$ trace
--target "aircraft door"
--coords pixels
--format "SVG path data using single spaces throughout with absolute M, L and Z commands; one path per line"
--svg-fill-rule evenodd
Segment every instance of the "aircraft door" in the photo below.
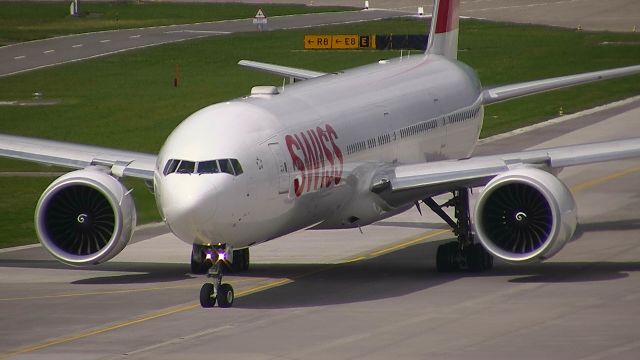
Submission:
M 284 156 L 282 148 L 279 143 L 269 143 L 268 146 L 270 150 L 274 157 L 274 161 L 276 166 L 276 170 L 278 179 L 278 184 L 277 186 L 279 194 L 285 194 L 289 192 L 290 182 L 290 176 L 289 172 L 288 165 Z

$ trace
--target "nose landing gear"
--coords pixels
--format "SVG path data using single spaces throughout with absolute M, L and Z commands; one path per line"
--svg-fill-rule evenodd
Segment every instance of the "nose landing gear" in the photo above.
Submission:
M 234 300 L 234 291 L 231 285 L 227 283 L 222 283 L 223 275 L 223 266 L 225 266 L 225 259 L 224 255 L 217 256 L 220 254 L 224 254 L 224 248 L 219 248 L 218 251 L 222 251 L 222 253 L 216 252 L 212 252 L 216 257 L 214 264 L 212 259 L 208 258 L 207 261 L 209 268 L 207 272 L 207 277 L 212 279 L 212 282 L 203 284 L 200 291 L 200 303 L 203 308 L 211 308 L 217 303 L 219 307 L 224 308 L 232 307 Z

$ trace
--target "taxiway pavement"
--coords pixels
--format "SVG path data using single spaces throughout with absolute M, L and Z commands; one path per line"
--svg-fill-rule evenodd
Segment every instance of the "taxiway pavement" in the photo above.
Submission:
M 303 232 L 252 248 L 253 265 L 249 272 L 226 277 L 239 295 L 232 309 L 201 309 L 196 299 L 204 278 L 188 274 L 189 247 L 158 227 L 145 229 L 115 260 L 92 269 L 69 269 L 48 257 L 39 246 L 0 254 L 0 359 L 168 359 L 213 356 L 228 359 L 543 359 L 636 359 L 640 343 L 640 204 L 640 162 L 629 160 L 564 169 L 560 177 L 572 188 L 578 204 L 580 224 L 575 239 L 547 263 L 516 266 L 498 263 L 492 271 L 480 274 L 439 274 L 434 268 L 435 247 L 452 236 L 443 224 L 425 209 L 423 218 L 414 210 L 359 230 Z M 525 148 L 587 142 L 640 136 L 640 98 L 617 106 L 603 108 L 508 137 L 482 142 L 476 153 L 510 152 Z

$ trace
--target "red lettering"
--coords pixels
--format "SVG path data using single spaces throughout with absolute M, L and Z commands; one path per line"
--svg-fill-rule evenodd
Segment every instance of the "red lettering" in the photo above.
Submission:
M 301 196 L 303 193 L 331 186 L 333 184 L 339 184 L 343 171 L 343 167 L 344 161 L 341 149 L 337 146 L 336 141 L 338 138 L 337 132 L 331 126 L 327 124 L 324 129 L 320 127 L 296 134 L 285 136 L 285 141 L 294 166 L 301 173 L 293 181 L 294 190 L 297 197 Z
M 320 141 L 321 146 L 324 154 L 324 156 L 328 163 L 328 168 L 325 174 L 324 183 L 325 187 L 329 187 L 333 183 L 334 171 L 335 171 L 334 166 L 334 160 L 333 155 L 328 146 L 330 142 L 329 138 L 327 134 L 321 127 L 317 127 L 316 130 L 318 134 Z
M 304 161 L 295 153 L 294 146 L 298 151 L 302 149 L 298 141 L 291 135 L 286 135 L 285 140 L 290 155 L 295 168 L 301 173 L 301 177 L 300 181 L 296 178 L 294 182 L 294 190 L 297 197 L 301 196 L 304 190 L 305 170 L 305 166 Z
M 312 142 L 314 151 L 314 156 L 316 160 L 316 165 L 314 169 L 315 170 L 314 181 L 314 189 L 318 190 L 318 185 L 321 189 L 323 187 L 323 183 L 324 157 L 316 132 L 312 130 L 307 131 L 307 132 Z
M 332 145 L 333 151 L 339 163 L 339 170 L 334 171 L 334 179 L 336 186 L 341 180 L 342 175 L 344 162 L 342 153 L 340 149 L 335 142 L 338 138 L 336 131 L 327 123 L 326 130 L 330 141 Z
M 317 160 L 317 154 L 314 154 L 312 145 L 307 138 L 304 133 L 299 133 L 302 139 L 304 144 L 304 149 L 306 149 L 305 157 L 306 157 L 305 161 L 307 169 L 306 177 L 307 179 L 307 189 L 310 190 L 312 189 L 312 183 L 314 174 L 314 169 L 316 168 Z

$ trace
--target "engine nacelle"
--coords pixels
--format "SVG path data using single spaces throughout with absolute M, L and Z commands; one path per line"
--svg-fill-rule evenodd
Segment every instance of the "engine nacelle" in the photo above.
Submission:
M 570 240 L 575 230 L 577 221 L 576 204 L 571 193 L 564 183 L 553 175 L 535 168 L 520 168 L 503 173 L 491 180 L 484 189 L 477 202 L 474 215 L 476 235 L 485 248 L 494 255 L 508 262 L 515 263 L 523 263 L 546 260 L 556 253 Z
M 70 265 L 78 266 L 99 264 L 112 258 L 124 248 L 132 236 L 136 223 L 136 210 L 132 196 L 123 184 L 100 167 L 90 167 L 68 173 L 55 180 L 41 196 L 36 208 L 35 219 L 37 235 L 44 248 L 60 261 Z

